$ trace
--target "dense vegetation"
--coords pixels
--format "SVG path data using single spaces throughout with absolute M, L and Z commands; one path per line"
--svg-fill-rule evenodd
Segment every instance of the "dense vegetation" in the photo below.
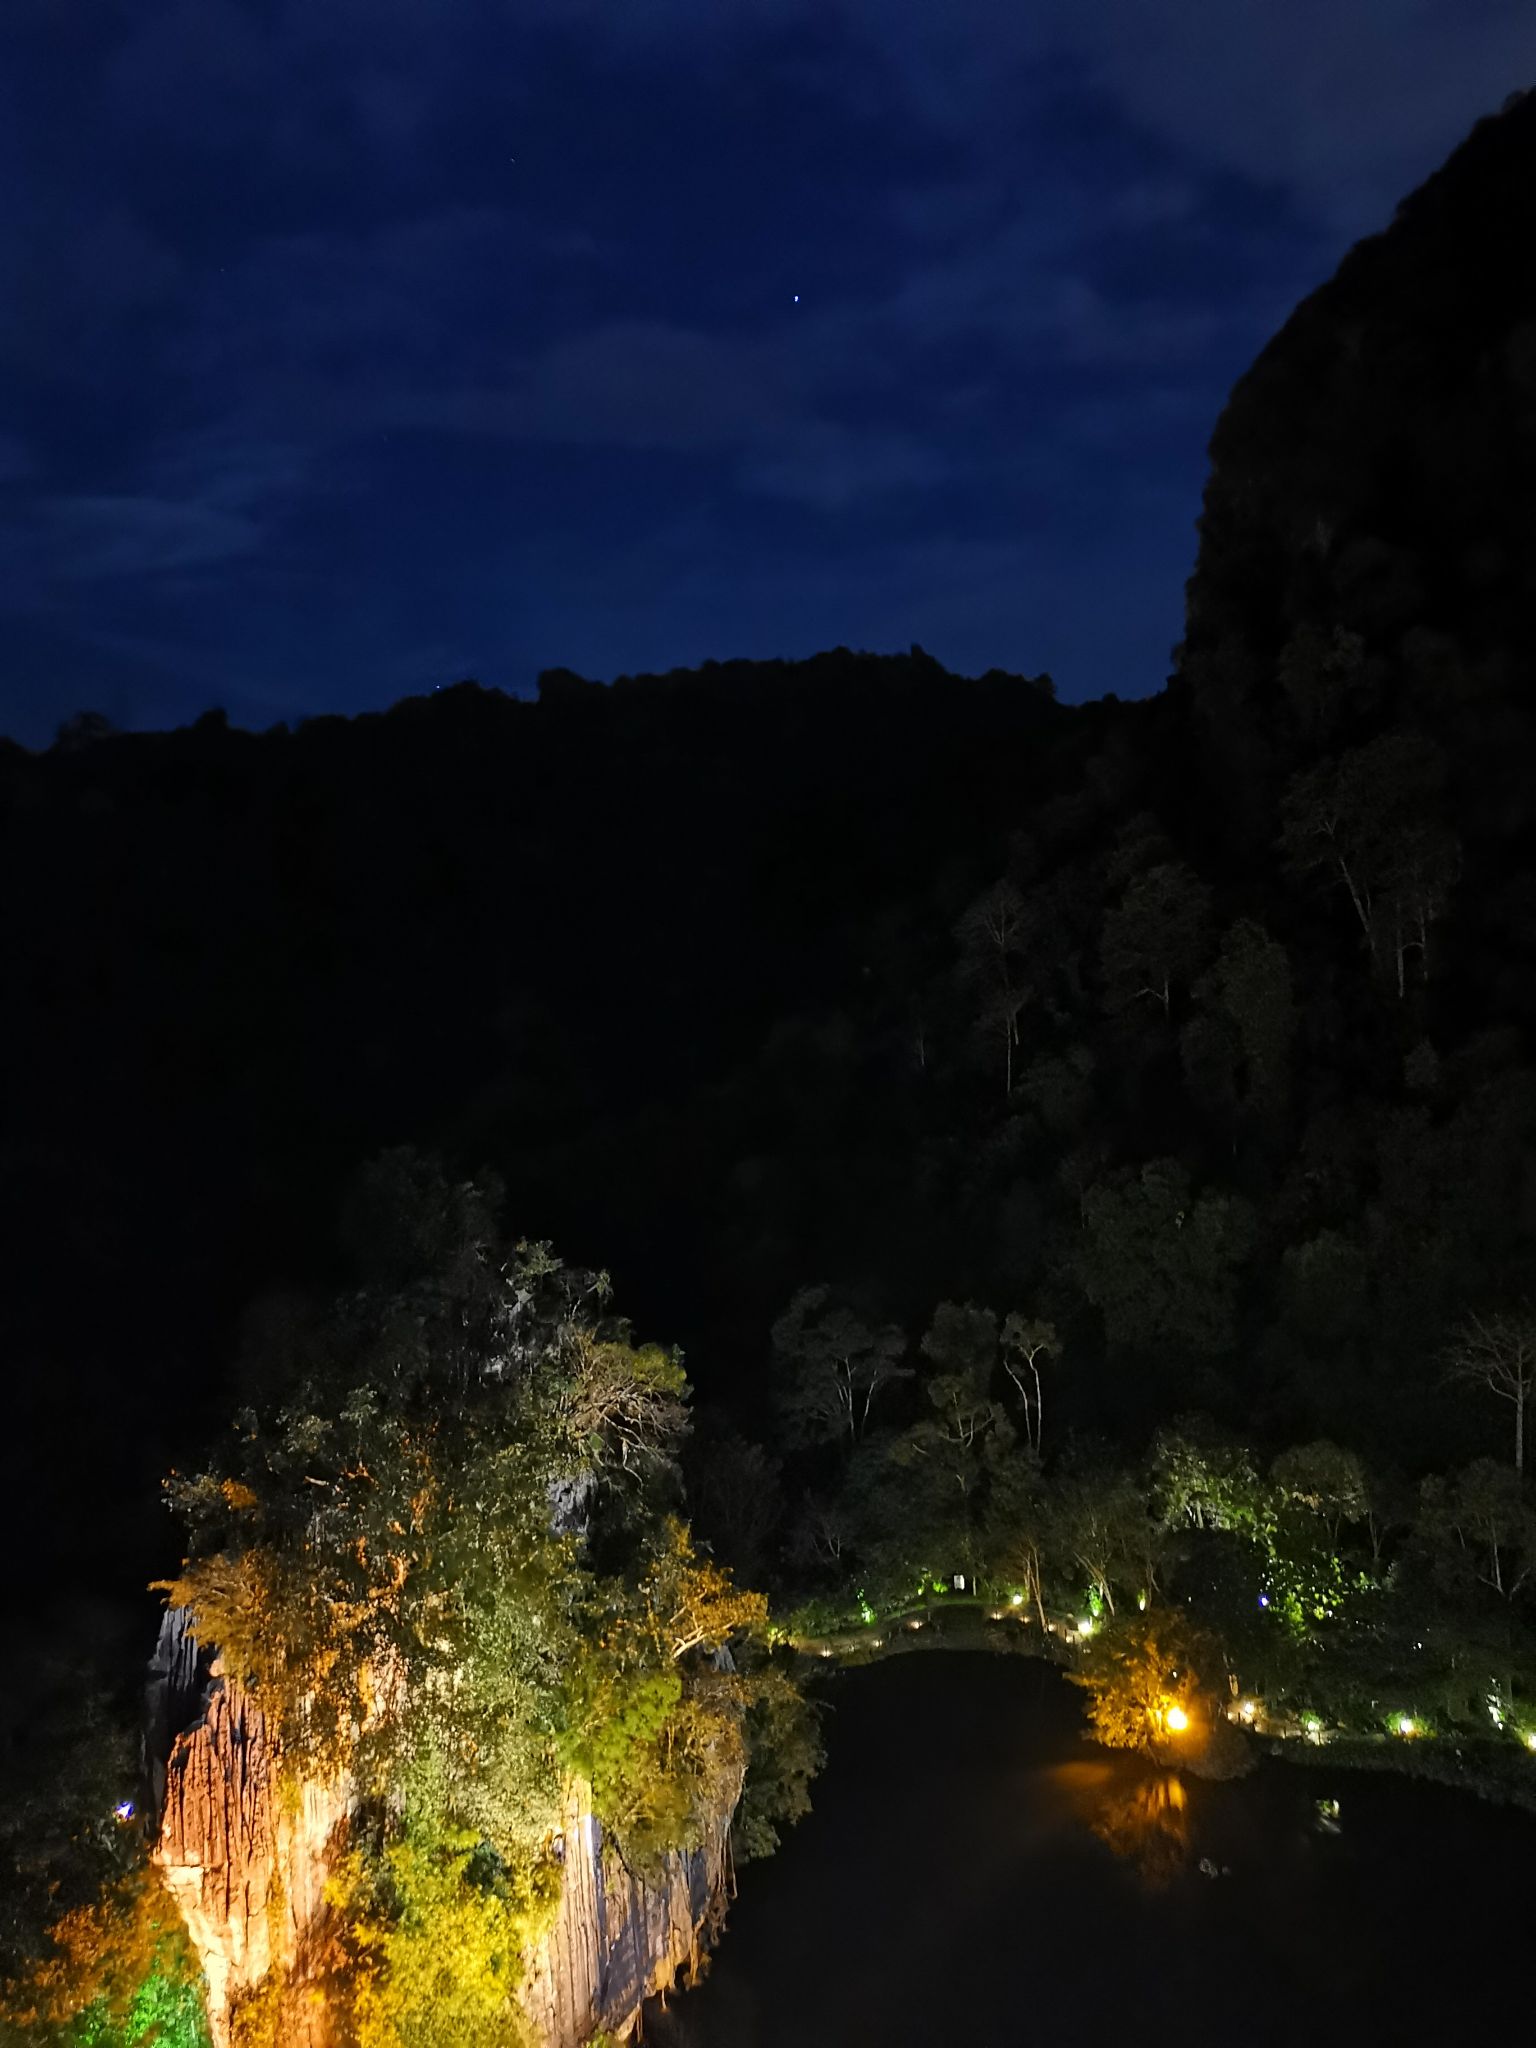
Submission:
M 741 1852 L 772 1845 L 774 1823 L 801 1810 L 817 1743 L 795 1687 L 766 1657 L 766 1604 L 695 1549 L 678 1511 L 676 1452 L 686 1423 L 686 1380 L 674 1351 L 636 1343 L 608 1306 L 606 1277 L 567 1270 L 542 1246 L 504 1241 L 486 1190 L 449 1181 L 410 1154 L 390 1154 L 360 1177 L 351 1216 L 366 1252 L 366 1283 L 311 1316 L 272 1324 L 248 1360 L 251 1397 L 216 1468 L 169 1483 L 191 1547 L 181 1574 L 163 1589 L 263 1712 L 267 1740 L 288 1786 L 350 1772 L 356 1807 L 335 1879 L 335 1954 L 315 1961 L 359 2048 L 452 2048 L 472 2038 L 519 2039 L 516 1994 L 524 1954 L 558 1901 L 562 1788 L 574 1773 L 624 1861 L 644 1872 L 735 1808 L 747 1776 Z M 123 1998 L 66 1918 L 21 2005 L 86 2044 L 99 2009 Z M 268 1980 L 236 2018 L 242 2048 L 281 2041 L 283 1985 Z M 130 1867 L 108 1902 L 153 1920 L 157 1880 Z M 129 2006 L 159 1976 L 159 1921 L 141 1933 L 142 1983 L 125 1985 Z M 87 1756 L 75 1792 L 113 1806 Z M 748 1772 L 754 1740 L 764 1769 Z
M 872 1328 L 821 1288 L 798 1297 L 774 1331 L 793 1470 L 811 1482 L 788 1517 L 796 1574 L 813 1591 L 798 1620 L 851 1646 L 939 1620 L 960 1593 L 975 1596 L 1088 1687 L 1099 1739 L 1220 1772 L 1242 1764 L 1241 1728 L 1322 1739 L 1450 1736 L 1442 1771 L 1536 1802 L 1536 1505 L 1515 1457 L 1485 1458 L 1417 1482 L 1324 1438 L 1267 1453 L 1197 1416 L 1161 1425 L 1141 1453 L 1048 1428 L 1065 1364 L 1051 1324 L 945 1302 L 910 1355 L 898 1329 Z M 1516 1417 L 1536 1378 L 1536 1321 L 1468 1325 L 1452 1352 L 1452 1369 Z M 704 1511 L 725 1542 L 762 1522 L 761 1487 L 752 1457 L 738 1449 L 734 1468 L 719 1459 Z
M 593 1773 L 640 1852 L 684 1826 L 693 1783 L 641 1781 L 599 1735 L 698 1719 L 691 1771 L 726 1738 L 645 1635 L 653 1575 L 714 1573 L 673 1536 L 656 1463 L 682 1457 L 701 1540 L 785 1599 L 901 1600 L 924 1574 L 976 1570 L 1044 1611 L 1127 1623 L 1105 1655 L 1262 1687 L 1280 1710 L 1528 1729 L 1535 1524 L 1518 1423 L 1529 1388 L 1536 1196 L 1536 711 L 1530 692 L 1536 457 L 1536 277 L 1522 255 L 1536 204 L 1536 100 L 1492 120 L 1286 325 L 1219 422 L 1179 672 L 1155 701 L 1063 708 L 1040 679 L 951 677 L 925 655 L 721 667 L 600 687 L 557 673 L 529 705 L 466 685 L 379 717 L 248 736 L 212 716 L 184 734 L 127 737 L 80 720 L 42 757 L 0 748 L 9 1099 L 1 1148 L 13 1390 L 3 1474 L 20 1544 L 46 1525 L 60 1602 L 116 1569 L 121 1592 L 168 1563 L 138 1505 L 237 1398 L 267 1418 L 184 1504 L 197 1537 L 187 1578 L 286 1722 L 299 1680 L 427 1655 L 418 1615 L 322 1641 L 286 1568 L 298 1455 L 383 1458 L 380 1500 L 406 1499 L 421 1441 L 390 1403 L 419 1403 L 530 1537 L 529 1610 L 596 1647 L 557 1700 L 487 1561 L 473 1626 L 499 1630 L 533 1728 Z M 401 1276 L 369 1274 L 379 1225 L 346 1194 L 363 1159 L 409 1143 L 505 1190 L 507 1217 L 615 1270 L 640 1325 L 680 1337 L 700 1396 L 686 1447 L 669 1425 L 608 1474 L 582 1539 L 529 1507 L 574 1440 L 540 1365 L 522 1395 L 448 1362 L 394 1379 Z M 539 1806 L 526 1757 L 460 1808 L 446 1724 L 432 1766 L 381 1754 L 385 1781 L 432 1787 L 436 1828 L 478 1827 L 510 1873 Z M 547 1274 L 578 1349 L 670 1414 L 670 1355 L 637 1350 L 572 1275 Z M 429 1283 L 493 1328 L 502 1259 Z M 281 1331 L 313 1392 L 279 1424 L 267 1375 Z M 383 1836 L 359 1899 L 419 1881 Z M 348 1554 L 366 1498 L 340 1484 L 330 1571 Z M 398 1357 L 438 1356 L 432 1309 Z M 535 1912 L 536 1872 L 506 1895 Z

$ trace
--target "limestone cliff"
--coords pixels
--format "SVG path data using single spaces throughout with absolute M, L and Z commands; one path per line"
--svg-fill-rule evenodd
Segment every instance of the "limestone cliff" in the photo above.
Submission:
M 331 1860 L 345 1836 L 352 1791 L 346 1780 L 279 1791 L 262 1715 L 240 1688 L 190 1648 L 184 1612 L 173 1610 L 165 1616 L 148 1687 L 151 1769 L 164 1793 L 156 1858 L 180 1907 L 207 1980 L 210 2024 L 216 2048 L 229 2048 L 234 2010 L 277 1969 L 286 1985 L 280 2033 L 285 2048 L 334 2048 L 336 2037 L 324 1993 L 330 1931 L 323 1889 Z M 561 1899 L 553 1928 L 528 1957 L 523 2002 L 541 2048 L 579 2048 L 601 2029 L 623 2037 L 633 2028 L 645 1997 L 668 1988 L 697 1961 L 723 1910 L 729 1876 L 729 1810 L 715 1817 L 697 1851 L 671 1856 L 653 1882 L 634 1875 L 610 1852 L 579 1783 L 569 1786 L 555 1847 L 564 1869 Z M 165 1745 L 157 1772 L 154 1751 L 157 1738 Z

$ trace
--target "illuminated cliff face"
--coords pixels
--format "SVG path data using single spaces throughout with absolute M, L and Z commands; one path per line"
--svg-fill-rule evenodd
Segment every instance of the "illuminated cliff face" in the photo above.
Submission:
M 221 1679 L 215 1666 L 200 1719 L 176 1736 L 168 1763 L 160 1835 L 155 1854 L 202 1964 L 208 1990 L 209 2021 L 216 2048 L 228 2048 L 234 2011 L 268 1980 L 292 1988 L 285 1998 L 281 2039 L 294 2048 L 329 2048 L 333 2038 L 323 2001 L 313 1998 L 328 1941 L 324 1887 L 332 1854 L 345 1837 L 351 1786 L 343 1779 L 326 1786 L 303 1784 L 294 1796 L 280 1798 L 263 1716 L 238 1687 Z
M 277 2037 L 285 2048 L 334 2048 L 339 2038 L 326 1982 L 338 1962 L 334 1917 L 325 1900 L 325 1881 L 345 1842 L 352 1795 L 347 1779 L 290 1788 L 279 1784 L 262 1715 L 237 1686 L 213 1666 L 195 1719 L 174 1733 L 165 1772 L 160 1836 L 155 1853 L 203 1967 L 214 2048 L 231 2048 L 234 2017 L 243 2002 L 266 1994 L 277 1999 Z M 521 2000 L 541 2048 L 578 2048 L 601 2028 L 622 2036 L 632 2027 L 644 1998 L 668 1987 L 695 1965 L 723 1906 L 728 1876 L 731 1804 L 710 1820 L 698 1850 L 670 1855 L 653 1881 L 641 1880 L 609 1853 L 581 1783 L 567 1787 L 557 1845 L 564 1879 L 553 1927 L 528 1955 Z M 178 1612 L 166 1616 L 155 1673 L 178 1669 L 174 1639 L 185 1634 Z M 160 1680 L 161 1721 L 172 1719 Z M 151 1727 L 155 1725 L 157 1690 L 151 1676 Z

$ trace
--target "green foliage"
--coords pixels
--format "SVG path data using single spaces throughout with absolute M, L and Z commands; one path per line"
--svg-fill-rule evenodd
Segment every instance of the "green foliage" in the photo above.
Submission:
M 526 2037 L 517 1998 L 526 1947 L 548 1923 L 560 1896 L 558 1867 L 551 1858 L 522 1869 L 504 1864 L 472 1831 L 436 1830 L 408 1823 L 406 1832 L 374 1855 L 354 1851 L 333 1882 L 333 1899 L 346 1918 L 354 1961 L 350 1974 L 352 2022 L 358 2048 L 458 2048 L 474 2040 L 523 2041 Z
M 1150 1755 L 1177 1754 L 1178 1739 L 1209 1723 L 1217 1695 L 1210 1681 L 1220 1673 L 1213 1648 L 1175 1611 L 1128 1618 L 1096 1634 L 1080 1667 L 1067 1676 L 1089 1694 L 1088 1713 L 1096 1738 L 1109 1747 L 1138 1749 Z M 1183 1714 L 1189 1727 L 1177 1728 L 1169 1718 Z
M 44 1951 L 0 1993 L 0 2019 L 19 2040 L 38 2043 L 38 2048 L 209 2048 L 203 1984 L 179 1915 L 156 1870 L 142 1864 L 102 1890 L 91 1902 L 62 1911 L 50 1926 Z
M 1151 1449 L 1151 1474 L 1163 1519 L 1171 1528 L 1187 1523 L 1197 1528 L 1257 1530 L 1264 1524 L 1267 1495 L 1249 1450 L 1196 1418 L 1158 1430 Z
M 1075 1257 L 1084 1294 L 1101 1310 L 1108 1344 L 1129 1350 L 1170 1349 L 1207 1355 L 1225 1352 L 1234 1341 L 1238 1284 L 1253 1243 L 1254 1227 L 1250 1205 L 1236 1195 L 1209 1189 L 1195 1195 L 1184 1167 L 1165 1159 L 1114 1176 L 1089 1190 L 1083 1202 L 1083 1237 Z
M 787 1434 L 792 1442 L 840 1442 L 853 1449 L 867 1431 L 876 1401 L 885 1389 L 908 1374 L 901 1364 L 906 1342 L 903 1332 L 892 1323 L 874 1328 L 825 1286 L 799 1290 L 772 1328 L 776 1370 L 776 1389 Z
M 1188 986 L 1208 955 L 1211 897 L 1209 889 L 1183 863 L 1165 862 L 1153 866 L 1130 882 L 1121 902 L 1106 916 L 1101 949 L 1104 980 L 1111 1004 L 1119 1009 L 1147 998 L 1169 1014 L 1175 994 Z
M 686 1756 L 676 1737 L 684 1701 L 681 1675 L 672 1669 L 631 1671 L 616 1661 L 602 1669 L 591 1659 L 578 1670 L 569 1689 L 570 1729 L 561 1746 L 564 1762 L 590 1780 L 594 1810 L 638 1864 L 652 1862 L 661 1851 L 689 1840 L 696 1786 L 684 1765 Z
M 745 1727 L 748 1758 L 746 1780 L 734 1830 L 735 1855 L 739 1863 L 770 1854 L 779 1846 L 782 1830 L 800 1820 L 811 1808 L 810 1786 L 825 1760 L 817 1709 L 779 1667 L 765 1666 L 752 1675 Z
M 752 1687 L 733 1672 L 728 1648 L 766 1631 L 767 1604 L 694 1549 L 686 1525 L 669 1513 L 688 1388 L 675 1350 L 636 1343 L 606 1310 L 606 1281 L 564 1269 L 543 1245 L 503 1244 L 489 1227 L 490 1196 L 454 1187 L 399 1154 L 363 1185 L 357 1213 L 385 1219 L 378 1264 L 390 1282 L 348 1298 L 311 1328 L 288 1389 L 265 1410 L 240 1417 L 225 1468 L 172 1483 L 193 1547 L 170 1591 L 261 1707 L 289 1779 L 346 1766 L 378 1826 L 351 1854 L 334 1892 L 355 1962 L 354 2020 L 360 2048 L 444 2048 L 477 2038 L 513 2039 L 520 1959 L 559 1888 L 550 1848 L 569 1774 L 588 1781 L 594 1809 L 631 1863 L 648 1868 L 729 1813 L 740 1794 Z M 252 2048 L 280 2024 L 274 1986 L 259 1988 L 242 2020 Z

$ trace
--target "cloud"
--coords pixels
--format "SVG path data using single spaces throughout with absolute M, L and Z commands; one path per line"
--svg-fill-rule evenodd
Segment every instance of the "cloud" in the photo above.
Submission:
M 914 112 L 947 130 L 992 129 L 1019 100 L 1039 105 L 1039 81 L 1053 72 L 1061 94 L 1090 90 L 1182 161 L 1282 189 L 1346 233 L 1362 233 L 1438 163 L 1479 115 L 1495 111 L 1510 91 L 1536 82 L 1536 17 L 1525 0 L 1255 0 L 1179 0 L 1176 6 L 1149 6 L 1146 0 L 948 0 L 941 8 L 915 0 L 830 0 L 860 40 L 885 56 Z
M 0 65 L 0 337 L 25 450 L 0 440 L 0 576 L 12 616 L 42 616 L 148 669 L 237 676 L 384 678 L 401 647 L 490 670 L 477 645 L 570 660 L 595 635 L 620 666 L 771 646 L 791 617 L 796 645 L 918 636 L 958 656 L 1054 664 L 1071 650 L 1153 618 L 1150 684 L 1172 632 L 1143 572 L 1151 550 L 1176 610 L 1207 428 L 1232 380 L 1296 299 L 1536 63 L 1536 10 L 1519 0 L 757 0 L 458 0 L 436 11 L 410 0 L 98 0 L 90 19 L 51 0 L 8 0 L 3 38 L 28 61 Z M 1124 621 L 1089 590 L 1092 620 L 1069 631 L 1064 610 L 1100 546 Z
M 34 465 L 30 452 L 19 436 L 0 431 L 0 486 L 29 478 L 32 474 Z
M 221 564 L 257 551 L 263 538 L 261 525 L 246 513 L 211 504 L 132 495 L 57 497 L 43 506 L 48 552 L 60 575 L 75 581 L 158 575 Z
M 807 505 L 825 511 L 841 511 L 861 501 L 938 485 L 955 473 L 953 457 L 907 433 L 852 430 L 833 422 L 812 421 L 757 449 L 743 464 L 739 473 L 743 487 L 759 495 Z
M 437 390 L 401 396 L 388 404 L 386 417 L 393 424 L 557 445 L 716 453 L 756 439 L 790 417 L 787 395 L 776 388 L 769 357 L 751 346 L 658 321 L 623 320 L 596 327 L 555 344 L 500 387 Z

